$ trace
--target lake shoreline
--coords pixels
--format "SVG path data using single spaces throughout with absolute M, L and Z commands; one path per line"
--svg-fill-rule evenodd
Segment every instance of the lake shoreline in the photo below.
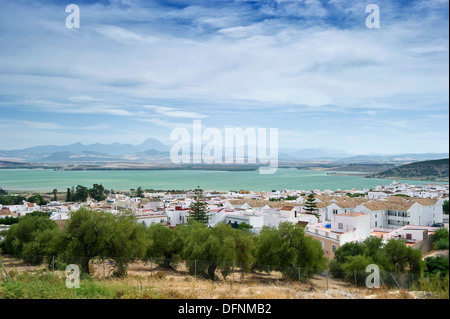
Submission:
M 23 191 L 28 192 L 50 192 L 54 189 L 61 191 L 80 185 L 91 188 L 94 183 L 101 184 L 108 190 L 128 190 L 137 188 L 159 190 L 178 190 L 183 191 L 195 189 L 198 185 L 205 190 L 217 191 L 221 192 L 246 190 L 258 192 L 287 189 L 308 191 L 312 190 L 351 191 L 355 189 L 361 191 L 373 188 L 380 185 L 389 185 L 394 180 L 388 179 L 379 179 L 367 178 L 351 172 L 345 176 L 336 174 L 326 175 L 334 172 L 303 170 L 292 168 L 279 168 L 275 174 L 261 174 L 257 171 L 182 170 L 113 170 L 59 171 L 48 169 L 0 169 L 0 187 L 5 190 L 13 192 Z M 432 183 L 429 181 L 398 180 L 400 182 L 415 185 Z

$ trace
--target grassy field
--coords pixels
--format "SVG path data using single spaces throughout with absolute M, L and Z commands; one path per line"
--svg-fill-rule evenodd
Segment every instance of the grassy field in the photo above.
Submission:
M 9 257 L 3 257 L 3 262 L 12 280 L 5 280 L 0 286 L 0 299 L 132 299 L 404 299 L 419 298 L 422 294 L 402 290 L 370 289 L 353 286 L 346 282 L 325 277 L 317 276 L 306 283 L 283 279 L 280 274 L 271 273 L 270 278 L 266 273 L 235 274 L 234 281 L 231 275 L 225 280 L 212 281 L 194 277 L 182 269 L 170 270 L 155 266 L 150 273 L 148 265 L 141 262 L 137 262 L 130 265 L 127 277 L 119 279 L 109 277 L 103 278 L 103 269 L 100 264 L 92 264 L 92 277 L 82 276 L 80 283 L 80 288 L 66 288 L 64 271 L 47 271 L 44 266 L 37 267 L 26 265 L 20 261 Z

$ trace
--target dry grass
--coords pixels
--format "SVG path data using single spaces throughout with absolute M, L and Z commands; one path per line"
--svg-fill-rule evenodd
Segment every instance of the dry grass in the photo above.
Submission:
M 225 279 L 221 278 L 215 281 L 199 278 L 189 275 L 183 265 L 179 265 L 176 270 L 167 269 L 154 265 L 150 270 L 150 264 L 139 261 L 129 265 L 127 277 L 119 279 L 111 277 L 112 269 L 108 264 L 105 268 L 106 279 L 103 279 L 103 265 L 100 260 L 91 264 L 92 276 L 95 281 L 109 288 L 122 287 L 129 287 L 141 293 L 129 295 L 125 294 L 117 297 L 122 298 L 200 299 L 404 299 L 417 298 L 411 293 L 403 290 L 369 289 L 358 287 L 358 289 L 344 281 L 318 276 L 312 279 L 307 283 L 300 283 L 296 281 L 283 279 L 281 275 L 274 272 L 269 275 L 263 273 L 253 273 L 242 275 L 238 273 L 229 276 Z M 26 265 L 12 258 L 3 257 L 3 262 L 8 270 L 16 273 L 41 271 L 46 266 L 36 267 Z

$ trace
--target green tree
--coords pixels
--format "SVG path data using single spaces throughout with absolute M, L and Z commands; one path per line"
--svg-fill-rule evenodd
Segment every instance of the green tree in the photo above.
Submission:
M 336 249 L 334 259 L 330 261 L 329 266 L 330 274 L 336 278 L 344 278 L 352 282 L 356 279 L 359 284 L 363 284 L 363 278 L 368 275 L 364 273 L 366 265 L 374 263 L 380 268 L 380 274 L 384 282 L 393 285 L 397 284 L 391 273 L 404 273 L 408 272 L 419 276 L 423 273 L 424 265 L 422 258 L 421 252 L 411 247 L 407 247 L 404 241 L 393 239 L 384 244 L 380 238 L 370 237 L 362 242 L 349 242 Z
M 371 257 L 378 256 L 378 255 L 382 249 L 383 245 L 383 241 L 382 238 L 376 237 L 367 237 L 362 244 L 363 254 L 363 255 Z
M 354 256 L 349 256 L 346 262 L 341 265 L 342 270 L 345 274 L 344 276 L 347 281 L 354 282 L 356 281 L 358 285 L 364 285 L 367 277 L 366 267 L 369 265 L 374 263 L 371 257 L 363 255 L 358 255 Z
M 151 224 L 147 229 L 147 234 L 149 241 L 148 251 L 147 249 L 146 255 L 149 259 L 151 257 L 162 258 L 162 262 L 156 262 L 161 266 L 167 268 L 173 268 L 174 260 L 181 250 L 180 241 L 177 231 L 171 228 L 169 228 L 161 224 Z
M 289 277 L 298 278 L 299 267 L 301 271 L 301 280 L 306 281 L 310 279 L 313 275 L 325 269 L 326 265 L 326 259 L 322 248 L 320 242 L 305 234 L 304 228 L 299 225 L 288 222 L 282 222 L 277 229 L 264 226 L 257 238 L 255 252 L 256 263 L 260 264 L 269 265 L 276 268 L 282 272 L 284 276 Z
M 0 204 L 5 205 L 18 205 L 22 204 L 22 200 L 26 200 L 24 197 L 20 196 L 20 200 L 21 199 L 19 202 L 18 196 L 12 196 L 4 195 L 0 195 Z
M 208 227 L 203 223 L 195 221 L 188 225 L 181 225 L 179 229 L 180 233 L 179 238 L 182 238 L 182 247 L 181 257 L 187 261 L 187 266 L 191 274 L 196 274 L 212 280 L 216 279 L 215 275 L 216 269 L 220 269 L 222 276 L 225 278 L 232 272 L 233 266 L 239 264 L 241 271 L 249 271 L 253 260 L 252 252 L 254 243 L 253 236 L 250 232 L 235 229 L 223 223 L 219 223 L 213 227 Z
M 31 241 L 24 243 L 23 248 L 22 254 L 24 261 L 29 262 L 36 265 L 40 264 L 45 261 L 50 264 L 52 257 L 57 255 L 60 251 L 61 246 L 62 242 L 62 234 L 58 227 L 50 227 L 52 228 L 45 229 L 41 231 L 37 231 L 33 233 L 33 238 Z
M 348 242 L 338 248 L 334 253 L 334 259 L 339 263 L 345 263 L 349 258 L 350 257 L 354 256 L 363 255 L 364 251 L 364 247 L 362 243 L 356 242 Z
M 136 197 L 141 197 L 141 199 L 144 195 L 144 193 L 141 187 L 142 186 L 139 186 L 136 191 Z
M 114 214 L 106 212 L 97 212 L 84 207 L 72 213 L 71 217 L 64 227 L 63 232 L 64 246 L 63 257 L 72 263 L 80 264 L 82 268 L 86 273 L 90 274 L 89 265 L 91 259 L 97 257 L 113 257 L 116 262 L 116 268 L 115 275 L 122 276 L 126 273 L 128 263 L 135 258 L 143 257 L 147 246 L 145 231 L 145 226 L 139 223 L 134 215 L 128 212 L 121 214 Z
M 449 230 L 446 228 L 440 228 L 432 235 L 432 239 L 434 246 L 435 249 L 442 250 L 449 249 Z
M 439 276 L 442 278 L 449 275 L 449 256 L 448 254 L 445 256 L 441 256 L 429 257 L 425 258 L 425 273 L 424 271 L 425 276 L 431 277 L 435 276 Z
M 207 214 L 208 212 L 208 208 L 203 194 L 203 190 L 202 190 L 199 185 L 194 191 L 193 201 L 190 206 L 189 211 L 188 223 L 191 223 L 196 221 L 199 222 L 207 224 L 206 223 L 208 222 L 209 218 Z
M 70 202 L 72 201 L 72 197 L 70 188 L 67 188 L 66 197 L 66 202 Z
M 443 213 L 447 215 L 449 215 L 449 200 L 444 200 L 443 205 Z
M 87 187 L 80 185 L 79 184 L 76 188 L 76 192 L 74 196 L 76 201 L 79 202 L 86 202 L 89 196 L 89 191 Z
M 383 249 L 383 254 L 386 259 L 383 264 L 385 269 L 388 271 L 401 273 L 405 272 L 408 261 L 408 250 L 404 240 L 391 239 L 387 243 Z
M 57 225 L 54 221 L 49 219 L 48 215 L 37 215 L 28 214 L 19 218 L 19 222 L 10 226 L 2 243 L 2 250 L 7 253 L 20 257 L 24 257 L 25 261 L 33 263 L 40 263 L 43 257 L 42 255 L 45 250 L 36 249 L 36 250 L 29 249 L 30 246 L 37 242 L 37 237 L 42 233 L 48 230 L 53 231 L 57 229 Z
M 342 267 L 344 263 L 345 263 L 353 257 L 365 255 L 364 254 L 365 251 L 369 251 L 369 249 L 365 248 L 363 244 L 358 242 L 348 242 L 338 248 L 334 253 L 334 258 L 329 263 L 329 267 L 330 275 L 335 278 L 345 278 L 345 273 Z
M 148 241 L 146 235 L 146 226 L 138 222 L 133 212 L 125 212 L 117 215 L 110 214 L 106 217 L 110 223 L 106 223 L 106 229 L 110 228 L 110 234 L 103 244 L 104 244 L 104 256 L 109 256 L 114 258 L 115 262 L 115 268 L 114 275 L 118 277 L 124 277 L 127 273 L 128 264 L 134 260 L 144 257 L 148 246 Z
M 67 221 L 63 228 L 64 248 L 61 254 L 68 263 L 80 264 L 84 272 L 90 274 L 89 264 L 91 259 L 98 256 L 105 256 L 105 243 L 111 234 L 107 234 L 111 231 L 109 220 L 113 219 L 108 214 L 96 212 L 87 208 L 82 207 L 71 214 L 71 218 Z
M 53 195 L 52 201 L 53 199 L 53 201 L 57 201 L 58 200 L 57 197 L 57 193 L 58 193 L 57 189 L 53 189 L 52 193 Z
M 319 217 L 317 206 L 315 202 L 315 195 L 312 193 L 307 196 L 305 206 L 304 204 L 304 209 L 308 215 L 309 214 L 316 216 L 319 221 L 320 215 Z
M 3 205 L 11 205 L 12 203 L 11 197 L 6 195 L 0 195 L 0 204 Z
M 23 201 L 26 200 L 25 197 L 24 197 L 20 195 L 16 196 L 12 196 L 11 199 L 13 205 L 19 205 L 23 204 Z
M 15 224 L 19 222 L 19 218 L 17 217 L 6 217 L 4 218 L 0 218 L 0 224 L 6 225 L 10 225 Z
M 269 227 L 263 227 L 256 240 L 254 256 L 255 255 L 255 262 L 260 265 L 264 265 L 262 269 L 267 270 L 266 265 L 276 267 L 282 264 L 282 260 L 281 249 L 284 243 L 283 239 L 280 235 L 279 231 L 275 228 Z
M 35 203 L 39 205 L 46 205 L 46 201 L 45 200 L 41 194 L 36 194 L 31 196 L 26 200 L 31 203 Z
M 238 229 L 245 230 L 249 230 L 253 228 L 254 227 L 249 224 L 244 222 L 243 222 L 238 225 Z
M 104 186 L 100 184 L 94 184 L 92 188 L 89 191 L 89 193 L 90 197 L 97 201 L 102 201 L 106 199 Z

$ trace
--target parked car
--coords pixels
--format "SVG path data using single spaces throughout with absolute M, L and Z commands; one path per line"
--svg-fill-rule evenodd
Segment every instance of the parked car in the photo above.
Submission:
M 430 226 L 432 227 L 444 227 L 444 224 L 442 223 L 435 223 Z

